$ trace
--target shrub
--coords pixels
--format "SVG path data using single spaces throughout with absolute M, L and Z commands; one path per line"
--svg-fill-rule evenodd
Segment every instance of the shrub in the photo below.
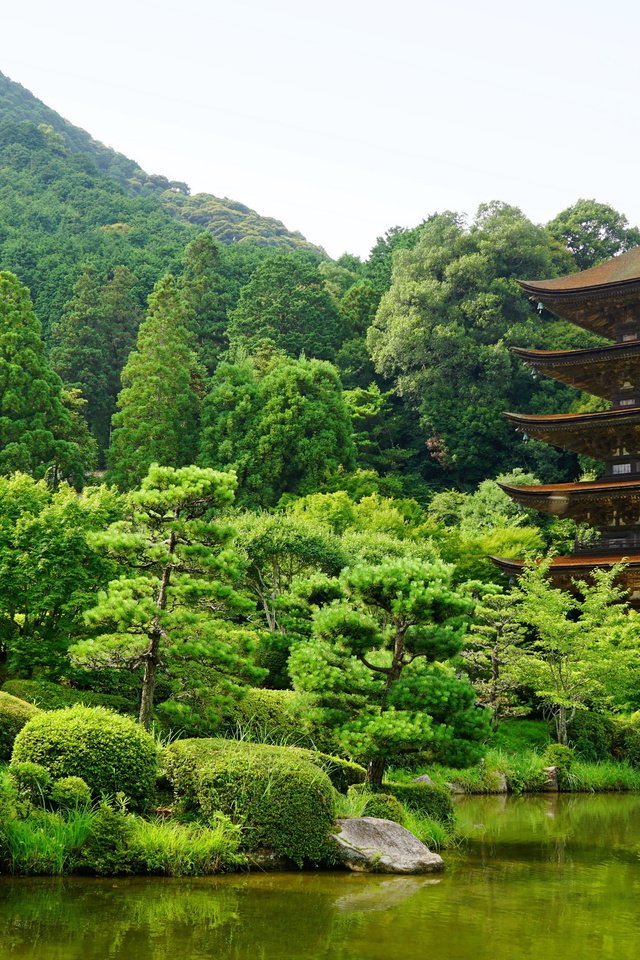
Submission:
M 383 793 L 372 794 L 366 802 L 362 816 L 391 820 L 403 825 L 406 817 L 406 811 L 401 801 L 391 794 Z
M 9 827 L 9 823 L 15 819 L 17 815 L 17 791 L 14 783 L 8 775 L 8 774 L 0 772 L 0 868 L 8 864 L 9 858 L 9 851 L 7 833 Z
M 52 804 L 61 809 L 65 810 L 69 810 L 84 806 L 88 806 L 91 802 L 91 792 L 87 783 L 82 777 L 71 776 L 57 780 L 52 787 L 50 797 Z
M 122 790 L 136 809 L 147 805 L 152 795 L 157 769 L 157 749 L 152 737 L 134 720 L 100 707 L 95 708 L 77 706 L 64 710 L 40 713 L 29 721 L 18 735 L 14 745 L 12 762 L 30 761 L 42 764 L 55 779 L 80 775 L 87 783 L 94 796 L 110 795 Z
M 32 704 L 9 693 L 0 691 L 0 761 L 8 761 L 11 755 L 15 738 L 27 721 L 40 711 Z
M 187 802 L 195 797 L 196 771 L 221 752 L 237 751 L 242 752 L 259 750 L 270 751 L 273 756 L 279 756 L 281 751 L 312 763 L 317 766 L 327 774 L 333 785 L 339 792 L 345 793 L 352 784 L 363 783 L 366 777 L 366 770 L 359 765 L 335 756 L 297 747 L 278 746 L 267 744 L 255 744 L 247 741 L 227 740 L 218 738 L 176 740 L 164 751 L 163 762 L 167 775 L 172 783 L 177 796 L 186 798 Z
M 636 712 L 630 716 L 618 717 L 613 721 L 613 734 L 612 753 L 615 758 L 627 762 L 635 767 L 640 767 L 640 713 Z
M 452 823 L 454 819 L 454 810 L 452 798 L 448 790 L 444 787 L 435 784 L 417 783 L 383 783 L 383 792 L 391 794 L 409 808 L 430 819 L 436 820 L 442 823 Z
M 127 815 L 124 809 L 114 807 L 106 802 L 102 802 L 92 818 L 90 827 L 78 861 L 78 868 L 100 876 L 113 876 L 132 872 L 133 855 L 131 849 L 131 844 L 133 833 L 133 818 Z
M 577 757 L 589 761 L 607 760 L 611 758 L 616 732 L 615 722 L 609 716 L 588 711 L 578 711 L 569 725 L 568 732 L 570 743 Z
M 49 771 L 43 766 L 37 763 L 27 761 L 13 763 L 8 769 L 8 773 L 15 786 L 19 800 L 41 807 L 45 807 L 50 797 L 53 782 Z
M 5 682 L 2 689 L 6 692 L 38 706 L 39 708 L 47 711 L 60 709 L 78 704 L 89 706 L 103 706 L 124 713 L 130 713 L 136 709 L 135 704 L 130 700 L 121 696 L 98 693 L 88 690 L 82 690 L 64 686 L 43 680 L 10 680 Z
M 545 750 L 542 757 L 543 763 L 547 766 L 554 766 L 558 768 L 558 771 L 570 771 L 574 758 L 574 751 L 569 747 L 559 743 L 549 744 Z
M 249 849 L 254 849 L 265 846 L 301 866 L 306 862 L 317 864 L 334 862 L 334 856 L 328 837 L 334 821 L 334 794 L 330 780 L 323 771 L 306 760 L 280 749 L 279 755 L 263 748 L 219 754 L 203 768 L 198 779 L 197 789 L 199 806 L 204 817 L 212 817 L 220 810 L 242 825 Z

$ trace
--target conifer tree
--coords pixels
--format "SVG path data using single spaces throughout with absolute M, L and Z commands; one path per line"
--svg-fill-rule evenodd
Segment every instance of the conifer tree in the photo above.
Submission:
M 111 422 L 120 388 L 120 375 L 129 353 L 135 344 L 136 331 L 139 325 L 141 310 L 133 291 L 135 277 L 128 268 L 121 266 L 115 268 L 110 279 L 104 285 L 92 264 L 86 264 L 74 288 L 73 297 L 66 306 L 63 316 L 53 331 L 54 347 L 51 354 L 53 366 L 67 385 L 80 391 L 86 402 L 85 416 L 103 457 L 108 446 Z
M 0 473 L 6 474 L 19 470 L 37 477 L 49 476 L 55 482 L 72 474 L 77 478 L 82 472 L 82 453 L 74 439 L 69 417 L 62 401 L 62 382 L 50 367 L 45 356 L 40 323 L 34 314 L 29 292 L 11 272 L 0 272 Z
M 123 388 L 118 398 L 118 412 L 114 415 L 112 441 L 108 460 L 112 479 L 126 490 L 142 481 L 152 463 L 180 468 L 195 461 L 198 447 L 200 395 L 204 372 L 191 346 L 191 337 L 185 325 L 185 314 L 175 279 L 169 274 L 158 282 L 149 302 L 149 313 L 139 330 L 136 349 L 132 352 L 122 373 Z
M 66 304 L 62 318 L 52 331 L 54 346 L 51 352 L 51 361 L 55 370 L 68 386 L 79 390 L 87 403 L 85 414 L 91 432 L 97 439 L 100 449 L 105 450 L 108 441 L 111 412 L 108 396 L 108 349 L 109 337 L 105 325 L 100 299 L 100 279 L 94 266 L 86 263 L 74 287 L 72 299 Z
M 208 374 L 212 374 L 228 345 L 226 336 L 227 316 L 227 300 L 219 246 L 209 233 L 202 233 L 187 246 L 184 255 L 184 271 L 180 281 L 180 289 L 186 313 L 186 321 L 195 338 L 195 349 Z

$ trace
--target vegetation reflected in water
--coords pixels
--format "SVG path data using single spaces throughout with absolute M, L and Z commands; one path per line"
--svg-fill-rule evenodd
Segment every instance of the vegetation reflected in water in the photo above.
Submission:
M 446 855 L 448 870 L 442 878 L 369 877 L 334 873 L 251 875 L 184 881 L 137 879 L 99 880 L 85 878 L 0 881 L 0 957 L 21 960 L 91 960 L 132 957 L 141 960 L 220 958 L 227 960 L 286 960 L 330 957 L 339 960 L 416 960 L 435 955 L 441 960 L 509 960 L 547 953 L 596 960 L 635 958 L 637 899 L 640 876 L 640 795 L 597 796 L 481 797 L 462 800 L 459 811 L 468 843 Z

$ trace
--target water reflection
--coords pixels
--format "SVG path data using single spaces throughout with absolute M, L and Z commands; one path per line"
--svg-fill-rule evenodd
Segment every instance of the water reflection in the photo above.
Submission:
M 183 881 L 156 879 L 93 880 L 84 878 L 23 880 L 0 879 L 0 960 L 191 960 L 384 960 L 518 960 L 549 952 L 587 960 L 635 960 L 638 889 L 640 881 L 640 796 L 549 796 L 519 798 L 491 797 L 466 799 L 459 806 L 468 844 L 446 855 L 447 871 L 437 878 L 365 876 L 337 873 L 250 875 Z

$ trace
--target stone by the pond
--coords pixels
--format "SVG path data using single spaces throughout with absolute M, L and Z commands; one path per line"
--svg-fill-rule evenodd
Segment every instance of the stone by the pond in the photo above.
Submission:
M 435 785 L 433 780 L 428 774 L 424 774 L 413 779 L 413 783 L 421 783 L 429 785 Z
M 345 866 L 356 872 L 370 872 L 404 874 L 418 874 L 438 871 L 443 869 L 445 863 L 439 855 L 431 852 L 427 847 L 405 828 L 393 821 L 371 817 L 337 820 L 339 832 L 332 835 L 339 847 L 339 855 Z

